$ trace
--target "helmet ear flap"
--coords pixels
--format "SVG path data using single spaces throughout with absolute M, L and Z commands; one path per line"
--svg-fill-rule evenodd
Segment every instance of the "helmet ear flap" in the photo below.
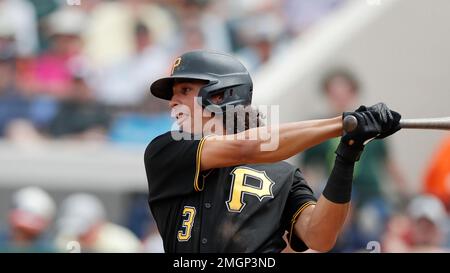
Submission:
M 201 106 L 211 112 L 218 114 L 222 113 L 223 111 L 221 107 L 221 104 L 217 104 L 212 101 L 212 97 L 215 95 L 220 93 L 220 89 L 216 90 L 215 89 L 219 82 L 217 81 L 211 81 L 211 82 L 207 84 L 200 88 L 198 96 L 198 101 Z
M 221 109 L 220 111 L 225 112 L 227 111 L 227 106 L 236 106 L 241 105 L 246 106 L 251 104 L 252 96 L 252 90 L 250 86 L 242 84 L 240 85 L 231 86 L 221 89 L 215 90 L 211 87 L 212 90 L 205 89 L 199 91 L 199 96 L 201 96 L 201 105 L 211 111 L 217 113 Z

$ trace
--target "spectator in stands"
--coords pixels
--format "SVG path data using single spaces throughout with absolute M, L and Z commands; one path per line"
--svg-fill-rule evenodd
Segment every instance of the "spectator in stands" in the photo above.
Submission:
M 446 234 L 448 222 L 448 217 L 442 202 L 434 196 L 430 195 L 425 195 L 414 198 L 409 205 L 408 209 L 408 213 L 412 220 L 412 242 L 410 252 L 447 252 L 450 250 L 443 247 L 446 240 Z
M 148 83 L 167 72 L 167 63 L 170 63 L 169 53 L 159 45 L 153 42 L 153 38 L 152 34 L 146 25 L 141 22 L 136 22 L 134 30 L 134 41 L 135 50 L 133 54 L 124 60 L 102 70 L 99 77 L 95 82 L 96 95 L 99 101 L 109 105 L 120 107 L 127 107 L 139 105 L 148 92 Z
M 28 1 L 22 0 L 0 0 L 0 29 L 2 25 L 11 28 L 13 36 L 16 42 L 17 50 L 17 54 L 22 57 L 26 56 L 30 56 L 36 53 L 38 48 L 37 16 L 33 6 Z
M 46 232 L 52 222 L 55 211 L 55 205 L 53 200 L 48 193 L 41 189 L 36 187 L 27 187 L 19 190 L 12 195 L 11 206 L 8 217 L 10 228 L 8 231 L 0 236 L 0 252 L 55 252 L 56 250 L 47 235 Z
M 176 19 L 169 13 L 165 1 L 147 1 L 137 0 L 115 1 L 101 1 L 95 0 L 96 4 L 86 9 L 89 19 L 83 35 L 83 40 L 85 45 L 84 50 L 85 55 L 88 56 L 91 65 L 96 69 L 102 70 L 118 64 L 130 58 L 135 51 L 135 38 L 134 31 L 136 22 L 142 22 L 148 29 L 152 37 L 152 43 L 170 50 L 175 44 L 175 39 L 178 34 L 176 30 Z
M 409 248 L 408 242 L 411 240 L 411 221 L 407 214 L 402 212 L 397 212 L 392 215 L 389 219 L 386 224 L 386 228 L 381 238 L 380 245 L 381 243 L 381 251 L 389 253 L 403 253 L 408 252 Z
M 66 137 L 85 140 L 105 140 L 111 117 L 110 113 L 106 107 L 100 103 L 96 102 L 92 91 L 86 83 L 82 75 L 77 75 L 75 74 L 71 76 L 70 90 L 67 93 L 66 97 L 60 104 L 59 109 L 54 118 L 49 125 L 49 132 L 51 136 L 60 137 Z
M 151 0 L 125 0 L 124 2 L 127 6 L 127 8 L 132 15 L 133 19 L 131 26 L 132 29 L 136 21 L 142 22 L 149 30 L 152 36 L 153 43 L 164 47 L 169 50 L 173 49 L 175 45 L 173 40 L 178 36 L 177 23 L 178 18 L 173 15 L 170 11 L 174 5 L 180 5 L 182 1 L 178 0 L 171 4 L 169 1 Z
M 50 38 L 50 46 L 43 54 L 37 57 L 34 67 L 34 84 L 33 88 L 37 94 L 48 94 L 56 98 L 64 98 L 68 96 L 70 92 L 72 80 L 71 74 L 76 70 L 81 69 L 82 61 L 81 55 L 82 51 L 82 41 L 80 36 L 83 29 L 84 29 L 85 15 L 80 9 L 66 7 L 56 11 L 47 16 L 45 20 L 47 28 L 47 33 Z
M 97 197 L 89 194 L 77 193 L 69 196 L 63 201 L 57 222 L 57 235 L 55 241 L 57 247 L 66 252 L 69 242 L 74 241 L 78 242 L 81 248 L 80 252 L 100 252 L 104 253 L 113 252 L 139 252 L 141 248 L 141 244 L 137 237 L 132 232 L 125 228 L 116 224 L 107 221 L 103 204 Z
M 227 52 L 231 51 L 231 42 L 228 27 L 226 21 L 226 12 L 225 1 L 195 0 L 182 0 L 175 4 L 176 9 L 176 17 L 179 18 L 179 28 L 182 34 L 184 34 L 183 40 L 190 45 L 186 46 L 182 41 L 180 44 L 187 47 L 186 49 L 181 49 L 182 52 L 201 48 L 210 50 Z M 195 34 L 195 38 L 191 36 Z
M 450 249 L 446 248 L 445 244 L 447 240 L 448 232 L 448 225 L 449 219 L 442 202 L 433 195 L 420 195 L 411 200 L 408 206 L 406 215 L 396 215 L 389 220 L 388 227 L 383 237 L 382 246 L 384 252 L 449 252 Z
M 277 48 L 281 39 L 282 33 L 282 22 L 279 17 L 272 14 L 267 14 L 263 13 L 254 15 L 244 20 L 239 24 L 238 31 L 238 35 L 244 46 L 236 52 L 246 66 L 251 71 L 255 71 L 262 65 L 270 60 Z
M 37 132 L 33 123 L 39 117 L 33 118 L 33 112 L 37 105 L 31 96 L 17 85 L 17 63 L 15 43 L 12 32 L 8 32 L 4 29 L 0 29 L 0 137 L 5 137 L 14 140 L 23 139 L 27 141 L 36 140 L 40 139 L 40 135 Z M 25 127 L 27 134 L 21 135 Z
M 439 198 L 443 202 L 446 207 L 447 211 L 450 211 L 450 136 L 447 136 L 442 142 L 434 155 L 426 172 L 425 181 L 423 191 L 426 193 L 432 194 Z
M 181 46 L 178 49 L 177 57 L 183 53 L 189 51 L 197 50 L 207 48 L 205 42 L 205 37 L 202 31 L 198 21 L 192 19 L 187 21 L 182 25 L 181 29 L 181 33 L 180 37 L 181 39 L 179 42 Z M 211 47 L 210 50 L 214 50 Z
M 170 62 L 168 52 L 158 45 L 153 43 L 152 35 L 147 27 L 142 22 L 137 22 L 135 26 L 135 42 L 136 52 L 129 59 L 114 66 L 104 70 L 101 77 L 97 80 L 97 98 L 104 103 L 115 107 L 116 113 L 109 132 L 109 139 L 114 142 L 140 144 L 144 144 L 165 130 L 169 130 L 172 123 L 163 103 L 147 96 L 149 80 L 153 77 L 159 77 L 167 72 L 166 64 Z
M 18 119 L 26 119 L 30 117 L 29 114 L 30 105 L 27 99 L 21 91 L 17 87 L 15 84 L 15 60 L 14 49 L 12 45 L 12 39 L 0 36 L 0 137 L 5 136 L 6 131 L 10 123 Z

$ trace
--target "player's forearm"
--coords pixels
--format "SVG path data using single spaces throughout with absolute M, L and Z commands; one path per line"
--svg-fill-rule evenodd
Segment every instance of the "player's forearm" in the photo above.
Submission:
M 317 120 L 304 121 L 284 124 L 277 126 L 253 128 L 237 134 L 229 135 L 214 135 L 206 138 L 202 149 L 201 160 L 201 170 L 255 163 L 271 163 L 286 159 L 292 156 L 324 141 L 334 137 L 340 136 L 342 131 L 342 120 L 340 116 L 336 118 Z
M 302 215 L 306 218 L 302 221 L 297 221 L 295 228 L 296 232 L 303 240 L 309 248 L 322 252 L 326 252 L 332 249 L 335 244 L 339 234 L 343 226 L 350 207 L 350 203 L 340 204 L 332 202 L 321 196 L 314 208 L 309 211 L 309 215 Z
M 337 137 L 342 134 L 342 117 L 335 117 L 335 118 L 316 120 L 303 121 L 291 123 L 283 124 L 278 127 L 273 127 L 269 128 L 265 127 L 251 129 L 241 133 L 251 140 L 251 136 L 257 136 L 257 141 L 250 141 L 252 149 L 247 163 L 268 163 L 283 160 L 331 138 Z
M 296 229 L 307 245 L 311 248 L 321 251 L 328 251 L 333 247 L 345 221 L 348 212 L 351 196 L 354 168 L 355 162 L 347 161 L 339 155 L 337 155 L 335 161 L 333 169 L 328 180 L 325 188 L 314 209 L 309 211 L 309 215 L 300 216 L 301 218 L 298 224 L 296 222 Z

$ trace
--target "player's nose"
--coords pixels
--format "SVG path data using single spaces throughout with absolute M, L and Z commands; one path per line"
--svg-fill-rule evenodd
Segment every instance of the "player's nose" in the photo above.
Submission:
M 178 101 L 177 96 L 178 95 L 174 94 L 169 102 L 169 107 L 172 108 L 180 104 L 179 99 Z

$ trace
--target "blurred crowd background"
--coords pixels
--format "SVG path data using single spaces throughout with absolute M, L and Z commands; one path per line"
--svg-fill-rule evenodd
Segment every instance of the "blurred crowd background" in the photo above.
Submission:
M 0 155 L 3 163 L 0 167 L 0 252 L 151 252 L 163 252 L 162 242 L 150 213 L 146 199 L 146 183 L 142 157 L 145 145 L 156 136 L 171 129 L 172 123 L 166 103 L 149 95 L 148 88 L 152 81 L 168 73 L 173 60 L 183 52 L 196 49 L 207 49 L 234 53 L 254 75 L 316 26 L 353 1 L 345 0 L 138 0 L 109 1 L 91 0 L 72 1 L 50 0 L 0 0 Z M 429 160 L 430 166 L 424 166 L 423 186 L 417 191 L 408 190 L 406 179 L 390 151 L 389 143 L 378 141 L 369 144 L 356 170 L 353 209 L 343 234 L 333 251 L 340 252 L 368 251 L 367 242 L 380 242 L 382 252 L 447 251 L 450 246 L 448 234 L 448 212 L 450 206 L 450 139 L 446 139 Z M 139 177 L 119 177 L 123 184 L 139 183 L 139 187 L 110 186 L 107 178 L 95 177 L 87 182 L 65 179 L 57 164 L 47 167 L 45 176 L 27 175 L 25 165 L 40 166 L 42 162 L 36 154 L 56 154 L 54 161 L 71 156 L 70 151 L 93 150 L 77 156 L 89 160 L 96 157 L 98 149 L 112 151 L 116 158 L 132 152 Z M 356 71 L 341 67 L 322 72 L 317 90 L 327 108 L 322 112 L 332 115 L 351 109 L 360 103 L 361 84 Z M 337 140 L 332 140 L 305 152 L 297 162 L 317 194 L 321 193 L 326 176 L 330 171 Z M 92 172 L 107 173 L 112 170 L 100 165 L 78 170 L 76 165 L 72 167 L 74 173 Z M 54 172 L 57 182 L 49 185 L 46 180 Z M 7 157 L 21 153 L 12 164 Z M 110 164 L 119 170 L 121 165 Z M 100 158 L 108 159 L 109 153 Z M 9 173 L 12 169 L 17 175 Z

